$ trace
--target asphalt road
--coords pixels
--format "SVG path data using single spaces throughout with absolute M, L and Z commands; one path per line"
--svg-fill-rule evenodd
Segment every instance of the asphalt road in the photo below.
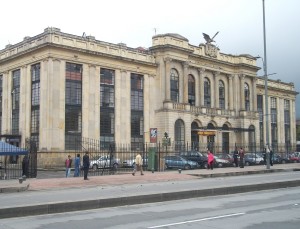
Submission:
M 140 228 L 151 229 L 157 228 L 180 229 L 186 228 L 197 229 L 201 228 L 228 229 L 299 229 L 300 221 L 300 187 L 295 188 L 281 189 L 231 195 L 201 198 L 137 205 L 110 208 L 67 213 L 5 219 L 0 220 L 0 229 L 67 229 L 96 228 L 115 229 L 136 229 Z

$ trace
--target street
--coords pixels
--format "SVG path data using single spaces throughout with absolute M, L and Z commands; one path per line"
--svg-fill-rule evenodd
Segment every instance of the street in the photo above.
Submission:
M 95 210 L 81 211 L 67 213 L 16 218 L 4 219 L 0 220 L 0 229 L 58 229 L 70 228 L 74 229 L 85 228 L 104 228 L 125 229 L 145 228 L 150 229 L 158 228 L 181 229 L 185 228 L 244 229 L 266 229 L 270 228 L 275 229 L 298 229 L 300 224 L 300 187 L 295 188 L 281 189 L 239 194 L 182 200 L 120 207 L 99 209 Z

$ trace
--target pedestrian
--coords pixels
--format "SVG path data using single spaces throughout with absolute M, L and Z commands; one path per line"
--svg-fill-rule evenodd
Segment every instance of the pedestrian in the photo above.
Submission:
M 75 165 L 74 172 L 74 177 L 79 177 L 80 171 L 80 154 L 77 154 L 77 157 L 75 158 L 74 167 Z
M 83 164 L 84 176 L 84 180 L 89 180 L 87 176 L 88 176 L 88 174 L 90 163 L 89 158 L 89 154 L 86 150 L 84 157 L 83 155 Z
M 270 147 L 270 165 L 273 166 L 273 151 Z
M 208 151 L 208 165 L 207 169 L 209 169 L 213 170 L 214 158 L 214 157 L 213 153 L 209 150 Z
M 244 168 L 244 151 L 242 147 L 241 147 L 239 151 L 240 163 L 240 168 Z
M 26 154 L 23 158 L 22 163 L 22 176 L 28 177 L 29 162 L 28 154 L 27 156 Z
M 144 176 L 143 172 L 143 167 L 142 169 L 143 165 L 143 161 L 140 153 L 137 153 L 135 160 L 135 164 L 134 169 L 132 175 L 135 176 L 136 171 L 140 171 L 142 176 L 143 174 Z
M 236 146 L 234 153 L 233 154 L 233 155 L 235 167 L 238 167 L 238 153 L 239 155 L 238 150 Z
M 70 155 L 68 155 L 68 157 L 65 161 L 66 175 L 66 177 L 69 177 L 70 175 L 72 163 L 72 160 Z

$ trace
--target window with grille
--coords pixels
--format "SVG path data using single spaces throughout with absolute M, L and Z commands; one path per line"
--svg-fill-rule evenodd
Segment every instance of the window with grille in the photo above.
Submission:
M 271 110 L 271 133 L 272 143 L 273 149 L 276 148 L 278 140 L 278 136 L 277 119 L 277 99 L 273 97 L 271 97 L 270 112 Z
M 114 142 L 115 127 L 115 71 L 111 69 L 100 68 L 100 73 L 100 139 L 101 145 L 107 145 Z
M 291 125 L 290 118 L 290 101 L 285 99 L 284 102 L 284 120 L 285 136 L 285 141 L 287 148 L 288 153 L 291 149 L 291 130 L 290 123 Z
M 209 79 L 205 77 L 204 80 L 204 106 L 210 108 L 211 106 L 211 88 Z
M 263 122 L 264 118 L 263 107 L 263 96 L 261 95 L 257 95 L 257 108 L 259 115 L 259 125 L 260 141 L 260 148 L 264 148 L 264 129 Z
M 175 142 L 175 149 L 178 150 L 184 150 L 185 144 L 185 128 L 183 120 L 179 119 L 177 120 L 176 120 L 174 128 L 175 134 L 174 138 Z
M 39 132 L 40 116 L 40 64 L 36 64 L 31 66 L 31 137 L 32 141 L 34 139 L 36 143 L 37 147 L 38 147 Z
M 170 74 L 170 84 L 171 96 L 171 100 L 177 103 L 179 102 L 179 77 L 178 73 L 176 69 L 172 68 Z
M 250 93 L 249 86 L 246 82 L 244 85 L 244 89 L 245 103 L 245 109 L 246 111 L 250 111 Z
M 12 89 L 12 93 L 11 91 L 12 97 L 12 134 L 17 135 L 19 134 L 19 115 L 20 97 L 20 70 L 15 70 L 17 71 L 13 71 L 12 76 L 13 76 Z
M 219 82 L 219 108 L 224 109 L 225 109 L 225 88 L 224 83 L 221 79 Z
M 77 140 L 81 137 L 82 129 L 82 65 L 77 64 L 73 63 L 66 63 L 66 75 L 65 98 L 65 132 L 66 136 L 65 141 L 65 149 L 75 149 L 75 145 Z
M 194 75 L 188 75 L 188 102 L 191 106 L 195 106 L 195 80 L 193 76 Z
M 142 149 L 143 145 L 142 144 L 144 140 L 143 138 L 144 134 L 144 105 L 143 76 L 139 74 L 131 73 L 131 145 L 133 149 Z

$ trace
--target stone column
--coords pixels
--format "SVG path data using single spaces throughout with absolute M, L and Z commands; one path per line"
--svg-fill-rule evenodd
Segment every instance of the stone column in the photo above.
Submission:
M 204 105 L 204 74 L 205 70 L 204 68 L 200 68 L 199 70 L 198 68 L 199 76 L 199 94 L 197 94 L 199 97 L 197 106 L 203 107 Z
M 296 111 L 295 104 L 295 100 L 290 100 L 290 115 L 291 131 L 290 129 L 291 133 L 291 144 L 296 143 L 297 139 L 296 138 L 296 116 L 295 118 Z
M 166 101 L 170 101 L 171 100 L 170 97 L 171 92 L 170 91 L 170 77 L 171 67 L 171 63 L 172 59 L 167 57 L 165 59 L 165 67 L 166 65 L 165 72 L 165 99 Z
M 100 68 L 94 65 L 90 65 L 85 64 L 83 65 L 82 82 L 82 136 L 93 139 L 99 139 L 100 135 L 100 91 Z
M 189 64 L 188 62 L 184 62 L 183 65 L 183 103 L 188 103 L 188 77 L 189 79 L 188 72 Z
M 11 121 L 12 115 L 11 117 L 12 105 L 12 97 L 11 93 L 12 83 L 12 72 L 10 71 L 5 71 L 7 72 L 3 72 L 3 78 L 2 88 L 3 86 L 2 95 L 2 129 L 1 133 L 4 134 L 11 134 Z
M 121 118 L 122 114 L 121 110 L 122 106 L 121 87 L 122 86 L 121 82 L 122 76 L 122 71 L 118 69 L 115 72 L 115 122 L 114 126 L 115 130 L 114 137 L 115 135 L 115 142 L 123 142 L 122 137 L 120 131 L 116 131 L 122 129 Z
M 211 84 L 215 86 L 211 88 L 214 88 L 214 92 L 211 94 L 215 97 L 213 98 L 214 104 L 213 103 L 212 108 L 219 108 L 219 78 L 220 72 L 213 72 L 214 78 L 214 84 Z
M 252 81 L 252 103 L 251 107 L 253 111 L 257 111 L 257 93 L 256 86 L 257 78 L 253 78 Z
M 240 93 L 240 110 L 245 110 L 245 96 L 244 92 L 245 80 L 245 76 L 244 74 L 240 74 L 239 76 L 240 80 L 240 90 L 241 88 Z
M 234 93 L 233 80 L 234 76 L 232 75 L 230 75 L 228 76 L 229 80 L 229 88 L 227 88 L 228 94 L 227 92 L 229 99 L 228 97 L 229 101 L 229 110 L 233 110 L 233 101 Z

